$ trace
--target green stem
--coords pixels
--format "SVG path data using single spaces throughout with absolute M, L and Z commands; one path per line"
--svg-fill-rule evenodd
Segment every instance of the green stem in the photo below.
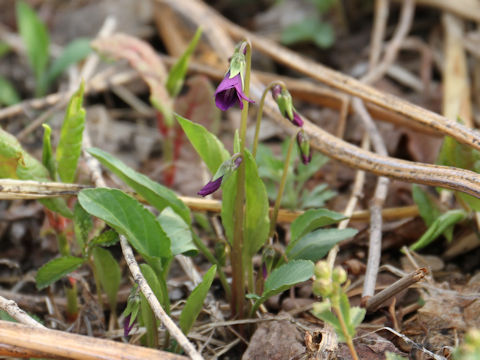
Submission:
M 228 283 L 226 276 L 221 267 L 221 265 L 215 257 L 210 251 L 207 247 L 197 235 L 192 231 L 193 237 L 193 241 L 195 245 L 199 250 L 207 259 L 209 261 L 213 264 L 217 264 L 217 272 L 218 276 L 226 294 L 227 301 L 230 301 L 231 297 L 231 289 Z
M 237 188 L 234 209 L 234 225 L 233 244 L 231 252 L 232 280 L 232 293 L 231 302 L 232 314 L 234 318 L 244 318 L 245 296 L 245 274 L 243 266 L 243 258 L 244 216 L 245 190 L 245 160 L 246 134 L 249 104 L 247 100 L 242 100 L 243 107 L 241 115 L 240 136 L 240 153 L 243 159 L 237 171 Z M 241 51 L 246 48 L 246 66 L 243 91 L 246 97 L 249 97 L 250 76 L 251 68 L 251 44 L 246 40 L 241 46 Z
M 358 356 L 354 347 L 353 341 L 352 338 L 349 333 L 343 316 L 341 311 L 339 305 L 333 305 L 332 303 L 332 308 L 334 311 L 339 321 L 346 342 L 352 356 L 353 360 L 359 360 Z
M 277 196 L 272 213 L 270 223 L 270 229 L 269 238 L 271 238 L 275 232 L 276 225 L 278 214 L 286 183 L 291 157 L 296 139 L 296 133 L 291 137 L 285 160 L 283 172 L 282 177 L 280 182 Z
M 263 92 L 258 108 L 256 123 L 255 134 L 254 138 L 252 154 L 253 158 L 255 158 L 258 145 L 259 134 L 260 130 L 261 123 L 263 116 L 263 112 L 265 100 L 266 96 L 271 89 L 276 85 L 281 85 L 282 89 L 286 90 L 286 85 L 281 81 L 273 81 L 267 86 Z

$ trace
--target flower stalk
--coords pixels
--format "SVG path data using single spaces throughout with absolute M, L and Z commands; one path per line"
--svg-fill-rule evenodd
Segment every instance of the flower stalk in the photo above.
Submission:
M 245 272 L 243 266 L 243 257 L 242 253 L 244 236 L 244 215 L 245 193 L 245 161 L 242 161 L 237 170 L 237 186 L 236 197 L 234 207 L 234 226 L 233 241 L 231 253 L 232 277 L 232 288 L 231 305 L 233 317 L 242 318 L 245 314 Z M 245 96 L 242 100 L 242 106 L 240 130 L 240 153 L 243 158 L 246 145 L 246 133 L 248 116 L 249 102 L 248 98 L 249 94 L 251 63 L 251 45 L 248 41 L 244 41 L 240 46 L 239 52 L 245 54 L 245 70 L 243 91 Z
M 270 226 L 269 239 L 273 236 L 275 232 L 278 215 L 286 183 L 292 153 L 293 153 L 294 146 L 296 142 L 297 134 L 293 134 L 290 141 L 285 160 L 284 165 L 281 181 L 280 182 L 277 196 L 272 213 L 270 221 Z

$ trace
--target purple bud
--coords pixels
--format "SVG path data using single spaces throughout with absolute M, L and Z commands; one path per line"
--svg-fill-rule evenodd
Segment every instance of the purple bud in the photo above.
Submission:
M 281 95 L 282 91 L 282 87 L 279 85 L 277 84 L 273 86 L 271 90 L 272 96 L 274 100 L 277 100 L 280 95 Z
M 262 264 L 262 275 L 264 280 L 266 280 L 268 275 L 267 267 L 264 261 Z
M 293 118 L 292 123 L 297 126 L 300 127 L 302 127 L 304 123 L 303 119 L 302 119 L 298 113 L 294 110 L 293 113 Z
M 124 336 L 127 337 L 132 329 L 136 321 L 136 319 L 130 324 L 131 315 L 129 313 L 124 319 Z
M 297 144 L 300 152 L 302 163 L 306 165 L 310 162 L 312 157 L 310 149 L 310 145 L 309 140 L 303 129 L 301 129 L 297 134 Z
M 230 71 L 228 71 L 223 79 L 217 88 L 215 92 L 215 102 L 217 107 L 223 111 L 225 111 L 236 104 L 238 104 L 241 110 L 243 106 L 242 100 L 245 100 L 251 103 L 255 102 L 244 95 L 242 81 L 240 73 L 230 79 Z
M 221 176 L 215 180 L 211 181 L 208 182 L 197 194 L 204 197 L 210 194 L 211 194 L 220 188 L 222 182 L 223 176 Z

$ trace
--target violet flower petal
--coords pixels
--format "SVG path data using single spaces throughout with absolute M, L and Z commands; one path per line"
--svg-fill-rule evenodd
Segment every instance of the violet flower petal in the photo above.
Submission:
M 124 336 L 127 337 L 135 324 L 136 320 L 136 319 L 133 321 L 131 325 L 130 324 L 131 315 L 129 313 L 124 319 Z
M 214 192 L 220 188 L 222 181 L 223 176 L 222 176 L 217 179 L 213 181 L 209 181 L 201 190 L 196 193 L 201 196 L 206 196 L 213 193 Z
M 215 92 L 215 102 L 217 107 L 223 111 L 224 111 L 238 103 L 240 109 L 243 109 L 242 99 L 246 100 L 253 103 L 254 101 L 246 97 L 244 93 L 243 93 L 241 77 L 240 74 L 238 74 L 232 78 L 230 78 L 230 72 L 227 72 L 224 78 L 221 82 L 217 88 Z

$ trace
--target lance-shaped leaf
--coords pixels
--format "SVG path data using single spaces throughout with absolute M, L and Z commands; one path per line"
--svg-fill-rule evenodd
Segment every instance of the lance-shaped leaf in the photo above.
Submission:
M 28 58 L 30 65 L 34 72 L 37 83 L 37 95 L 41 95 L 39 91 L 40 80 L 44 73 L 48 62 L 49 56 L 48 52 L 49 46 L 49 36 L 46 27 L 38 17 L 32 8 L 23 1 L 16 1 L 16 14 L 19 31 L 26 49 Z
M 87 151 L 102 163 L 102 164 L 116 175 L 158 210 L 161 212 L 167 207 L 171 207 L 176 213 L 180 215 L 187 224 L 191 224 L 190 212 L 188 208 L 177 196 L 173 191 L 129 167 L 120 160 L 100 149 L 96 148 L 91 148 Z
M 173 125 L 172 107 L 172 101 L 166 89 L 167 72 L 163 63 L 152 47 L 147 43 L 132 36 L 124 34 L 118 33 L 111 36 L 98 38 L 92 42 L 92 47 L 100 52 L 116 59 L 126 59 L 134 69 L 138 71 L 141 76 L 148 85 L 150 89 L 150 101 L 164 116 L 167 124 Z
M 248 296 L 256 299 L 252 312 L 256 311 L 260 305 L 270 297 L 280 293 L 301 282 L 308 280 L 313 276 L 314 266 L 313 262 L 306 260 L 294 260 L 275 269 L 269 276 L 265 282 L 264 286 L 264 290 L 261 296 Z
M 176 213 L 169 207 L 166 207 L 157 218 L 168 237 L 173 240 L 171 246 L 172 253 L 174 256 L 179 254 L 194 255 L 197 253 L 197 249 L 193 242 L 192 231 L 189 225 Z
M 54 282 L 60 279 L 66 275 L 72 272 L 82 265 L 85 260 L 81 258 L 70 256 L 66 256 L 54 259 L 49 262 L 41 267 L 38 271 L 36 277 L 36 284 L 38 289 L 40 290 L 48 286 Z
M 301 237 L 306 234 L 318 228 L 337 223 L 338 222 L 346 218 L 343 214 L 332 211 L 325 209 L 317 209 L 313 210 L 309 210 L 304 213 L 292 222 L 291 229 L 291 241 L 290 246 Z
M 216 271 L 216 265 L 213 265 L 205 274 L 201 283 L 197 285 L 197 286 L 188 297 L 185 305 L 180 316 L 179 324 L 181 329 L 184 334 L 187 334 L 193 325 L 201 310 L 203 306 L 204 301 L 207 295 L 213 281 Z
M 265 186 L 258 173 L 256 163 L 249 151 L 245 149 L 245 177 L 246 181 L 245 192 L 246 196 L 245 219 L 245 236 L 243 252 L 244 259 L 252 257 L 264 244 L 267 239 L 270 225 L 269 216 L 269 206 L 268 197 Z
M 160 276 L 157 276 L 155 272 L 151 266 L 147 264 L 141 264 L 140 267 L 141 271 L 150 287 L 160 303 L 167 314 L 170 314 L 170 301 L 168 295 L 167 285 L 165 279 Z
M 144 207 L 135 199 L 119 190 L 102 188 L 87 189 L 80 192 L 78 198 L 81 205 L 88 213 L 101 219 L 113 228 L 119 233 L 125 236 L 133 247 L 141 254 L 151 257 L 162 258 L 171 258 L 170 241 L 153 214 Z
M 0 128 L 0 178 L 5 178 L 25 180 L 49 181 L 49 177 L 48 170 L 42 164 L 23 149 L 17 139 L 12 135 Z M 63 198 L 40 199 L 39 201 L 44 205 L 51 210 L 57 212 L 66 217 L 72 218 L 72 214 Z
M 179 93 L 183 85 L 184 80 L 186 73 L 188 69 L 188 63 L 190 58 L 193 53 L 202 34 L 202 30 L 199 28 L 192 39 L 187 48 L 182 55 L 172 67 L 169 73 L 166 84 L 167 89 L 171 97 L 175 98 Z
M 209 132 L 206 128 L 178 115 L 176 115 L 177 120 L 195 149 L 207 166 L 212 174 L 215 174 L 218 169 L 223 162 L 230 158 L 230 154 L 225 148 L 222 142 L 213 134 Z
M 17 103 L 20 102 L 20 97 L 12 83 L 5 78 L 1 76 L 0 77 L 0 105 L 5 105 L 9 106 Z
M 65 116 L 61 131 L 59 143 L 57 149 L 56 155 L 58 166 L 58 172 L 60 179 L 64 182 L 70 183 L 74 181 L 78 160 L 81 154 L 83 133 L 85 124 L 85 110 L 82 106 L 83 101 L 84 83 L 82 82 L 78 91 L 71 97 Z
M 77 200 L 74 207 L 74 228 L 75 238 L 77 243 L 83 254 L 84 254 L 85 250 L 85 246 L 88 241 L 89 233 L 93 227 L 93 222 L 91 216 L 83 209 Z
M 43 82 L 42 87 L 46 91 L 51 84 L 55 81 L 57 77 L 61 75 L 67 68 L 76 63 L 82 60 L 91 53 L 92 49 L 90 45 L 90 39 L 84 38 L 77 38 L 68 44 L 64 49 L 60 55 L 52 64 L 49 68 L 45 76 L 42 78 Z
M 47 124 L 42 124 L 44 130 L 43 143 L 42 162 L 44 166 L 48 169 L 51 179 L 56 180 L 56 162 L 53 153 L 51 142 L 51 127 Z
M 95 247 L 93 250 L 93 258 L 95 266 L 101 286 L 107 296 L 111 311 L 116 311 L 117 299 L 117 295 L 121 279 L 121 270 L 118 263 L 109 251 L 100 247 Z

